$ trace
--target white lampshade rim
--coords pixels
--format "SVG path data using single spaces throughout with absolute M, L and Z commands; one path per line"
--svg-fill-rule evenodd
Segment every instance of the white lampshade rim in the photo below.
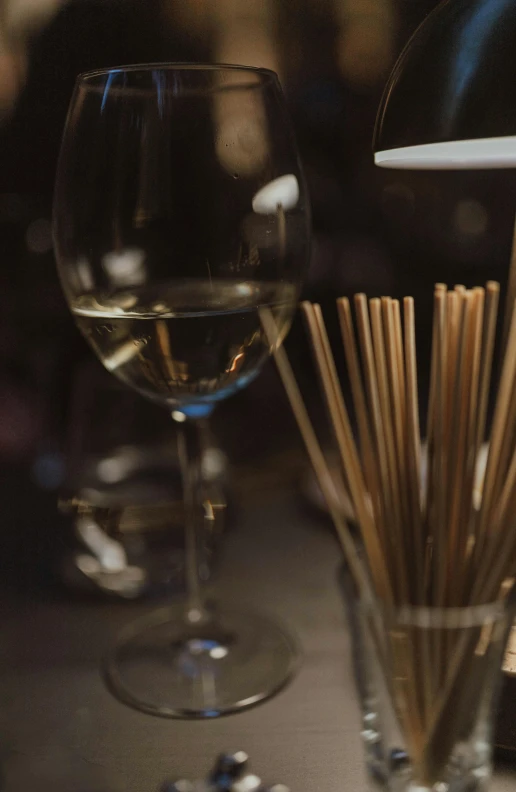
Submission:
M 375 153 L 375 164 L 383 168 L 417 170 L 452 170 L 475 169 L 500 169 L 516 167 L 516 136 L 499 137 L 459 140 L 418 145 L 379 151 Z

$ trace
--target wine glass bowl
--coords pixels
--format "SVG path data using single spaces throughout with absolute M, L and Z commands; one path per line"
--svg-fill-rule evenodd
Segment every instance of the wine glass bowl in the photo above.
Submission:
M 306 261 L 308 234 L 306 198 L 301 170 L 276 76 L 270 71 L 227 67 L 165 67 L 154 65 L 90 73 L 78 78 L 67 124 L 58 168 L 54 217 L 57 261 L 64 290 L 79 327 L 109 370 L 150 399 L 172 407 L 220 399 L 248 383 L 268 357 L 271 344 L 279 343 L 288 331 Z M 287 175 L 297 186 L 296 204 L 284 212 L 280 201 L 254 212 L 253 201 L 272 182 Z M 271 307 L 277 328 L 274 339 L 266 338 L 259 319 L 260 306 Z
M 146 398 L 186 418 L 177 426 L 185 505 L 188 599 L 129 627 L 119 635 L 107 666 L 109 683 L 121 700 L 147 712 L 174 717 L 210 717 L 257 703 L 281 687 L 294 670 L 297 649 L 288 632 L 266 617 L 210 607 L 205 603 L 198 573 L 198 550 L 202 508 L 199 497 L 201 451 L 197 421 L 210 413 L 216 403 L 248 384 L 289 331 L 309 254 L 309 210 L 304 178 L 280 85 L 273 71 L 243 67 L 178 64 L 149 64 L 96 71 L 78 76 L 68 115 L 57 171 L 54 205 L 54 236 L 59 275 L 76 324 L 107 369 Z

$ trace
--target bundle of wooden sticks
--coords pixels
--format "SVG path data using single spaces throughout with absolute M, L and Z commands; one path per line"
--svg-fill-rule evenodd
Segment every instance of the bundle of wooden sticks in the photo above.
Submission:
M 435 286 L 430 382 L 426 428 L 426 447 L 421 443 L 414 306 L 411 296 L 401 303 L 388 297 L 368 300 L 362 293 L 355 297 L 355 319 L 346 297 L 337 302 L 356 426 L 353 432 L 320 307 L 306 302 L 301 305 L 308 328 L 314 356 L 339 453 L 344 482 L 350 495 L 367 560 L 366 572 L 354 541 L 332 493 L 330 470 L 314 431 L 283 348 L 275 351 L 276 362 L 351 570 L 361 593 L 394 610 L 402 606 L 443 609 L 482 605 L 502 599 L 511 588 L 516 559 L 516 310 L 511 314 L 487 447 L 487 460 L 480 484 L 477 467 L 485 441 L 489 396 L 491 388 L 500 285 L 489 281 L 485 288 Z M 424 779 L 436 780 L 451 747 L 464 729 L 460 703 L 471 701 L 486 669 L 475 651 L 479 635 L 477 628 L 462 635 L 453 631 L 423 638 L 407 631 L 402 668 L 389 671 L 393 676 L 413 680 L 402 707 L 413 753 L 419 755 Z M 381 625 L 377 636 L 379 652 L 382 648 Z
M 477 467 L 485 433 L 497 320 L 499 285 L 489 281 L 484 288 L 448 290 L 442 283 L 435 286 L 431 371 L 425 449 L 421 442 L 417 374 L 414 303 L 410 296 L 401 303 L 388 297 L 368 300 L 363 293 L 355 296 L 355 323 L 347 297 L 337 301 L 358 437 L 354 433 L 344 399 L 320 306 L 306 302 L 301 305 L 306 320 L 315 360 L 339 453 L 343 474 L 361 532 L 376 593 L 386 603 L 445 607 L 489 602 L 497 597 L 502 582 L 512 573 L 516 552 L 516 491 L 516 312 L 512 316 L 495 404 L 484 475 L 478 487 Z M 319 447 L 284 353 L 277 349 L 276 360 L 323 491 L 332 500 L 326 482 L 328 469 Z M 336 517 L 335 504 L 328 504 Z

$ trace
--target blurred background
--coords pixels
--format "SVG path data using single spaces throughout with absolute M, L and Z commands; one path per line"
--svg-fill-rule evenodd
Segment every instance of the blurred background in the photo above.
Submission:
M 52 571 L 60 547 L 67 548 L 74 473 L 83 469 L 84 437 L 98 454 L 107 446 L 159 437 L 162 445 L 173 441 L 168 415 L 121 390 L 101 368 L 75 328 L 60 291 L 52 250 L 51 207 L 54 176 L 62 129 L 76 74 L 99 67 L 150 61 L 201 61 L 263 66 L 277 70 L 286 93 L 307 174 L 313 209 L 313 247 L 304 296 L 324 304 L 335 339 L 339 335 L 333 308 L 335 297 L 365 290 L 369 295 L 416 296 L 420 361 L 430 338 L 432 284 L 436 281 L 477 285 L 488 279 L 506 280 L 516 201 L 516 183 L 512 172 L 417 173 L 375 170 L 370 143 L 378 104 L 390 67 L 411 33 L 436 3 L 428 0 L 185 0 L 0 0 L 0 526 L 0 573 L 5 580 L 29 589 Z M 266 487 L 299 485 L 307 465 L 274 366 L 270 362 L 256 382 L 216 410 L 207 447 L 222 449 L 232 462 L 231 487 L 249 497 Z M 297 321 L 286 344 L 309 401 L 317 405 L 303 330 Z M 211 475 L 216 478 L 225 467 L 212 453 Z M 26 579 L 20 578 L 19 557 L 26 558 Z M 427 375 L 424 365 L 419 373 L 423 392 Z

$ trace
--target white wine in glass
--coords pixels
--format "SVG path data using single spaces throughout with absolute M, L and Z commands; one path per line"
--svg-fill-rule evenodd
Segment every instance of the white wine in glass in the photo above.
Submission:
M 189 399 L 221 399 L 247 384 L 258 372 L 274 346 L 282 341 L 289 328 L 297 292 L 293 285 L 272 282 L 214 281 L 198 279 L 171 281 L 158 287 L 134 289 L 104 296 L 82 295 L 71 303 L 71 309 L 79 327 L 107 369 L 128 385 L 138 390 L 148 398 L 171 407 L 177 407 Z M 266 337 L 260 318 L 260 310 L 268 309 L 274 322 L 275 338 Z

